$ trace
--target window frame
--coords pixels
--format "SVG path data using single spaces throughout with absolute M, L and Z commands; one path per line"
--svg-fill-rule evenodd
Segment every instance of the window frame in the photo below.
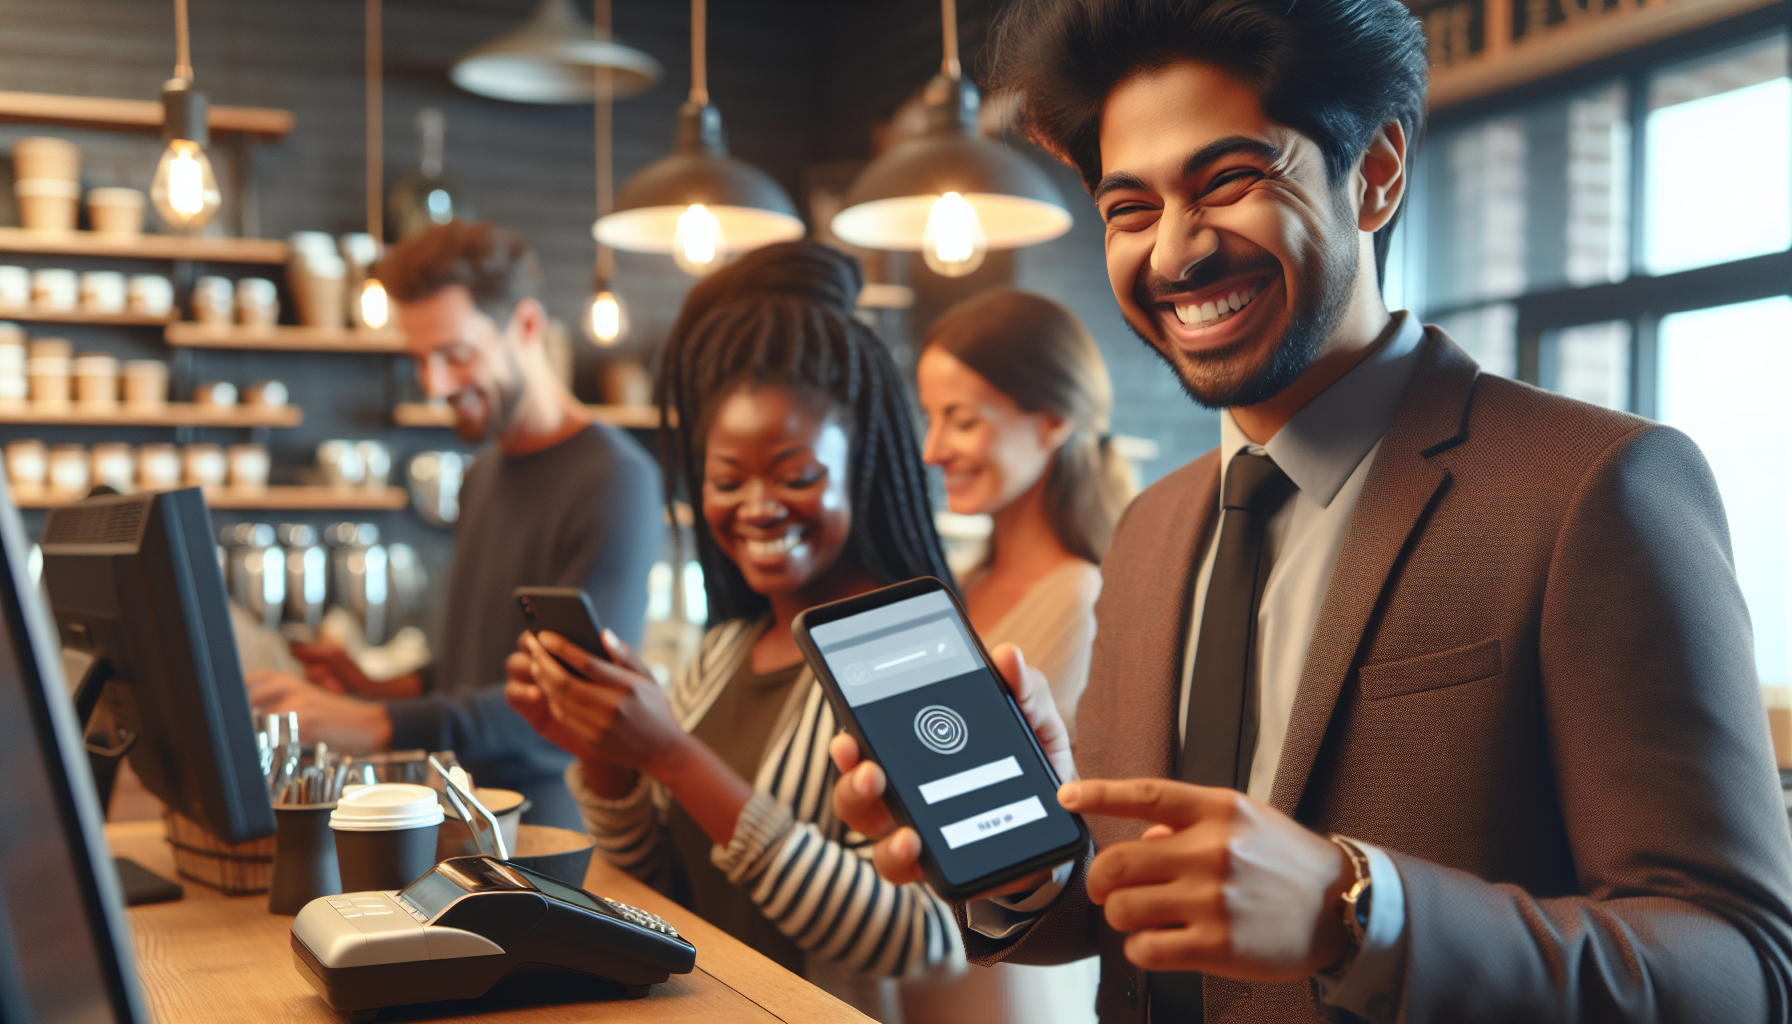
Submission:
M 1620 281 L 1582 286 L 1567 285 L 1513 296 L 1434 305 L 1429 300 L 1422 250 L 1406 263 L 1406 275 L 1425 299 L 1421 316 L 1426 322 L 1502 304 L 1516 308 L 1517 379 L 1540 385 L 1543 336 L 1549 331 L 1613 320 L 1628 321 L 1631 329 L 1629 411 L 1653 419 L 1656 412 L 1656 324 L 1667 315 L 1792 293 L 1792 249 L 1655 276 L 1644 269 L 1644 208 L 1650 78 L 1657 70 L 1735 47 L 1777 32 L 1792 38 L 1792 3 L 1779 3 L 1681 35 L 1600 60 L 1549 78 L 1429 113 L 1427 136 L 1525 110 L 1541 102 L 1615 81 L 1624 84 L 1630 129 L 1628 201 L 1628 273 Z M 1429 179 L 1429 148 L 1421 142 L 1412 177 L 1417 199 L 1404 226 L 1411 240 L 1422 239 L 1429 215 L 1425 184 Z

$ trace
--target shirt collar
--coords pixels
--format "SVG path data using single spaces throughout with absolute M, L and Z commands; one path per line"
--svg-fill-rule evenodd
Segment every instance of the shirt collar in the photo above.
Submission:
M 1303 493 L 1323 508 L 1327 507 L 1354 471 L 1387 430 L 1416 368 L 1424 333 L 1417 317 L 1403 310 L 1394 315 L 1381 344 L 1350 371 L 1301 408 L 1265 446 L 1254 445 L 1239 429 L 1228 410 L 1220 417 L 1222 469 L 1239 450 L 1265 451 Z

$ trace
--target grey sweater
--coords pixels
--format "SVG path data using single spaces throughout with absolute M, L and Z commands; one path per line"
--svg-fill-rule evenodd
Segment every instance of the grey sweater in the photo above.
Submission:
M 519 790 L 534 804 L 525 821 L 579 829 L 578 812 L 560 779 L 570 757 L 539 736 L 504 700 L 504 662 L 526 625 L 511 592 L 523 585 L 582 587 L 590 596 L 603 623 L 632 645 L 641 640 L 649 569 L 661 553 L 664 525 L 659 467 L 638 443 L 619 430 L 595 424 L 551 448 L 522 457 L 505 457 L 492 445 L 483 449 L 463 484 L 444 628 L 437 640 L 432 691 L 417 699 L 389 702 L 393 749 L 453 749 L 479 784 Z

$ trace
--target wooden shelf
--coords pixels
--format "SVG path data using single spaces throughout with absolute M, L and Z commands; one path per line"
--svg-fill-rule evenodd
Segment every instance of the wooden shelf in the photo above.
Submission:
M 74 404 L 65 410 L 55 411 L 29 406 L 17 409 L 0 409 L 0 425 L 91 426 L 134 426 L 167 427 L 196 426 L 230 428 L 271 427 L 294 427 L 303 422 L 303 410 L 295 406 L 267 406 L 241 405 L 225 407 L 203 406 L 190 403 L 169 403 L 159 412 L 142 412 L 121 407 L 115 411 L 88 410 Z
M 43 323 L 131 326 L 164 326 L 170 322 L 167 315 L 158 317 L 134 313 L 94 313 L 77 311 L 63 312 L 36 310 L 29 307 L 18 309 L 0 307 L 0 320 Z
M 225 488 L 207 488 L 206 501 L 209 508 L 216 510 L 363 511 L 400 511 L 409 504 L 409 493 L 399 486 L 376 490 L 317 486 L 269 486 L 265 492 L 241 492 Z M 15 503 L 19 508 L 34 509 L 54 508 L 79 500 L 59 496 L 15 494 Z
M 288 245 L 280 240 L 144 234 L 134 236 L 104 234 L 88 231 L 54 232 L 0 227 L 0 252 L 48 255 L 69 255 L 268 264 L 284 264 L 288 257 Z
M 389 354 L 405 352 L 404 336 L 396 331 L 372 331 L 279 325 L 271 327 L 254 328 L 229 325 L 220 326 L 176 321 L 167 326 L 164 336 L 167 344 L 176 347 L 284 351 L 379 353 Z
M 163 109 L 158 101 L 0 91 L 0 122 L 38 124 L 52 126 L 157 133 L 163 125 Z M 208 125 L 213 134 L 246 133 L 267 141 L 278 141 L 291 132 L 294 122 L 291 112 L 278 109 L 223 106 L 210 106 L 208 113 Z
M 624 429 L 656 429 L 659 422 L 658 408 L 651 406 L 629 406 L 596 404 L 585 407 L 597 422 Z M 417 427 L 452 428 L 455 422 L 452 410 L 448 405 L 435 403 L 401 403 L 393 409 L 393 422 L 398 426 Z

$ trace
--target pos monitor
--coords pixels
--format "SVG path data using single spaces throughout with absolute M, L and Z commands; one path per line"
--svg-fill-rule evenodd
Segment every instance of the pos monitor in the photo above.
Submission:
M 133 965 L 118 885 L 102 831 L 103 812 L 97 800 L 57 653 L 54 633 L 27 571 L 28 541 L 4 483 L 0 478 L 0 780 L 0 969 L 0 1019 L 9 1022 L 148 1021 Z
M 169 806 L 230 844 L 272 835 L 276 826 L 260 767 L 252 720 L 206 504 L 200 489 L 164 493 L 95 497 L 50 511 L 41 536 L 44 579 L 64 647 L 90 658 L 75 694 L 76 712 L 83 722 L 99 706 L 110 712 L 118 742 L 110 749 L 91 750 L 103 797 L 110 788 L 106 757 L 126 756 L 146 787 Z

